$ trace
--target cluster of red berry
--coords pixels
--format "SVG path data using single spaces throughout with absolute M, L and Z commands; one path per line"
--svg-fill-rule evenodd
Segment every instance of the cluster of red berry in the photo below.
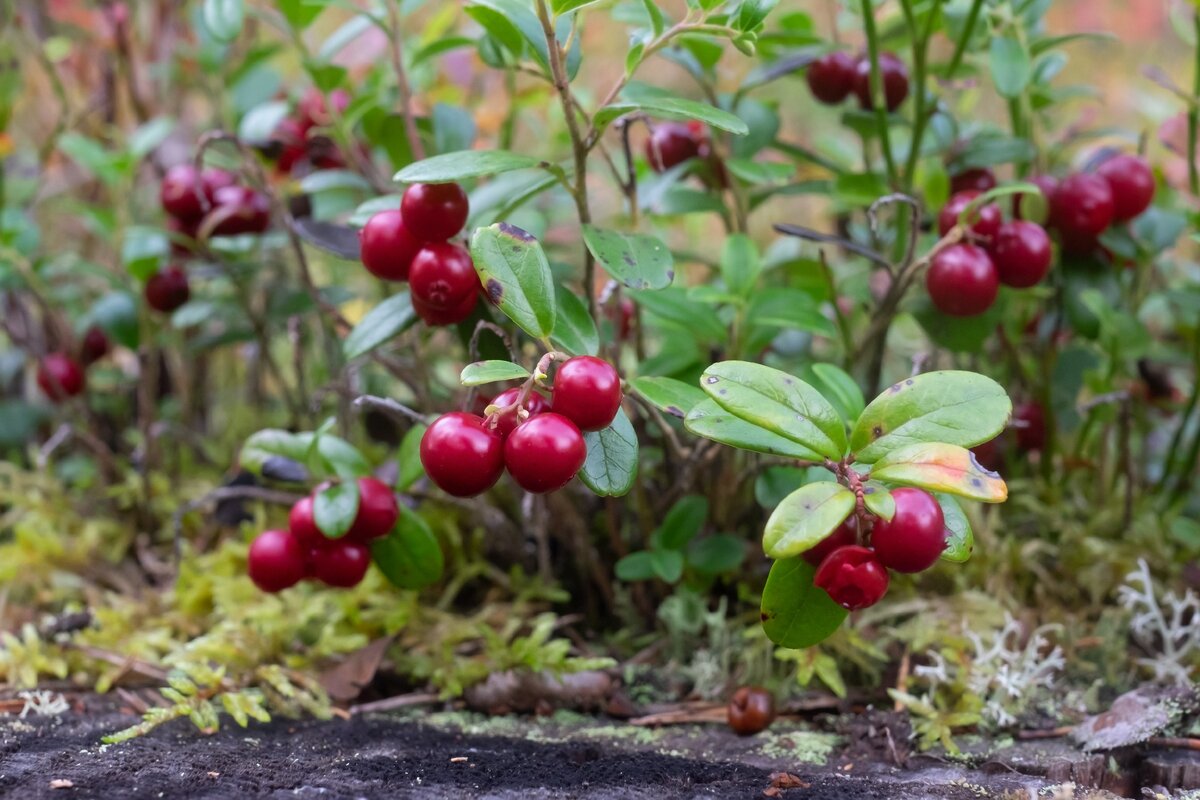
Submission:
M 294 115 L 284 117 L 275 128 L 266 156 L 274 161 L 278 171 L 285 174 L 322 169 L 338 169 L 346 166 L 345 159 L 331 140 L 320 132 L 333 124 L 333 110 L 338 114 L 344 113 L 350 102 L 350 94 L 342 89 L 332 91 L 327 99 L 317 88 L 310 88 L 297 102 Z
M 534 493 L 546 493 L 562 488 L 575 476 L 586 460 L 586 448 L 582 432 L 602 430 L 612 424 L 622 401 L 621 379 L 611 364 L 593 356 L 579 356 L 568 359 L 558 367 L 553 380 L 551 401 L 528 386 L 510 388 L 493 399 L 488 416 L 455 411 L 441 416 L 431 424 L 421 440 L 420 457 L 428 477 L 446 493 L 462 497 L 477 495 L 494 486 L 506 469 L 521 488 Z
M 315 520 L 315 492 L 295 503 L 290 512 L 288 529 L 263 530 L 252 542 L 248 555 L 248 572 L 251 579 L 264 592 L 277 592 L 290 587 L 309 577 L 332 587 L 347 588 L 358 585 L 372 561 L 368 543 L 391 532 L 400 514 L 395 495 L 387 485 L 375 478 L 359 478 L 357 482 L 359 494 L 358 510 L 350 528 L 342 538 L 330 539 L 321 532 Z
M 465 248 L 448 240 L 460 232 L 466 223 L 469 211 L 468 197 L 457 183 L 433 184 L 417 184 L 407 187 L 398 209 L 388 209 L 374 214 L 360 232 L 361 260 L 369 272 L 383 280 L 408 281 L 414 309 L 427 325 L 454 325 L 470 315 L 476 306 L 480 284 L 471 256 Z
M 870 531 L 870 546 L 859 545 L 856 516 L 850 517 L 825 539 L 801 556 L 816 567 L 813 584 L 825 590 L 836 603 L 850 610 L 866 608 L 878 602 L 886 592 L 889 584 L 889 570 L 905 573 L 917 573 L 932 567 L 945 549 L 947 537 L 943 511 L 933 496 L 922 489 L 903 487 L 892 490 L 896 510 L 891 520 L 875 518 Z
M 110 349 L 110 342 L 104 331 L 96 325 L 91 325 L 77 344 L 78 358 L 69 353 L 60 351 L 52 352 L 43 357 L 38 364 L 36 380 L 41 391 L 54 402 L 61 402 L 82 393 L 86 387 L 86 368 L 107 355 Z
M 1062 251 L 1069 255 L 1090 255 L 1098 249 L 1099 236 L 1112 225 L 1132 220 L 1150 207 L 1155 191 L 1155 180 L 1150 166 L 1142 158 L 1127 154 L 1117 154 L 1105 160 L 1092 172 L 1076 172 L 1060 180 L 1050 175 L 1043 175 L 1032 178 L 1049 200 L 1049 226 L 1058 233 Z
M 862 109 L 873 109 L 870 84 L 871 62 L 865 55 L 855 56 L 842 51 L 834 51 L 814 61 L 807 68 L 806 79 L 812 94 L 819 101 L 828 105 L 840 104 L 852 93 L 856 96 Z M 890 112 L 895 111 L 907 98 L 909 91 L 909 77 L 907 69 L 902 60 L 893 53 L 885 52 L 879 54 L 879 69 L 884 93 L 886 109 Z

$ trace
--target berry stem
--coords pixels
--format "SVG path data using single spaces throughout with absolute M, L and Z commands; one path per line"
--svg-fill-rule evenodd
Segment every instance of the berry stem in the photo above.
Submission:
M 403 63 L 403 39 L 397 3 L 384 3 L 388 11 L 389 47 L 393 71 L 396 76 L 405 131 L 414 160 L 421 160 L 425 158 L 424 148 L 413 115 L 411 87 Z

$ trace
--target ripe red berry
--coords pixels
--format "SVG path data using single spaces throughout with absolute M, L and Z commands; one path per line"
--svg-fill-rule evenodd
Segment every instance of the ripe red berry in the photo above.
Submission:
M 295 166 L 307 157 L 306 134 L 306 129 L 299 121 L 291 117 L 284 117 L 277 125 L 271 136 L 274 147 L 278 150 L 275 160 L 277 169 L 283 173 L 290 173 Z
M 559 366 L 555 374 L 553 386 L 553 410 L 571 420 L 583 431 L 597 431 L 609 426 L 619 410 L 622 398 L 621 381 L 616 369 L 606 361 L 592 356 L 577 356 L 567 360 Z
M 171 313 L 186 303 L 190 296 L 190 288 L 186 272 L 180 267 L 172 265 L 160 270 L 148 279 L 144 288 L 144 296 L 148 305 L 154 310 L 164 313 Z
M 944 236 L 958 223 L 963 210 L 982 193 L 976 190 L 969 190 L 953 195 L 939 213 L 938 224 L 940 234 Z M 1002 220 L 1000 210 L 995 204 L 987 203 L 975 209 L 973 221 L 970 225 L 970 232 L 988 241 L 996 235 Z
M 889 577 L 886 569 L 871 549 L 856 545 L 850 545 L 836 549 L 825 558 L 814 574 L 814 585 L 826 591 L 835 602 L 849 610 L 856 610 L 868 607 L 878 602 L 886 592 L 889 584 Z
M 907 67 L 895 54 L 885 52 L 879 54 L 879 66 L 884 92 L 886 109 L 890 112 L 895 111 L 906 99 L 909 89 L 909 79 Z M 863 57 L 857 62 L 853 90 L 859 101 L 861 108 L 866 109 L 873 108 L 870 85 L 871 62 L 869 58 Z
M 1002 450 L 1000 436 L 970 448 L 971 452 L 979 465 L 990 472 L 999 472 L 1004 463 L 1004 455 Z
M 506 437 L 517 426 L 520 421 L 515 410 L 507 412 L 498 412 L 494 424 L 494 428 L 502 437 Z M 531 391 L 526 400 L 524 407 L 530 418 L 534 416 L 551 410 L 551 403 L 539 393 Z M 520 387 L 514 387 L 500 393 L 491 401 L 491 405 L 503 408 L 510 406 L 517 402 L 521 391 Z
M 428 244 L 418 251 L 411 264 L 408 277 L 411 294 L 415 304 L 419 304 L 431 310 L 448 310 L 459 309 L 480 289 L 480 283 L 472 260 L 468 252 L 458 245 L 447 243 Z
M 507 437 L 504 446 L 504 463 L 518 485 L 531 493 L 546 493 L 562 488 L 574 477 L 586 460 L 586 449 L 582 434 L 574 422 L 559 413 L 547 412 L 531 418 L 520 425 Z
M 110 351 L 110 343 L 105 331 L 96 325 L 91 325 L 86 330 L 80 345 L 80 354 L 83 364 L 87 366 L 103 358 Z
M 39 362 L 37 373 L 37 382 L 43 393 L 56 403 L 82 393 L 86 385 L 86 378 L 82 367 L 72 358 L 64 353 L 49 353 Z
M 897 508 L 891 520 L 878 519 L 872 529 L 871 542 L 877 559 L 886 567 L 905 573 L 921 572 L 935 564 L 945 548 L 946 537 L 943 511 L 932 495 L 921 489 L 903 487 L 891 490 Z
M 420 458 L 425 471 L 434 484 L 449 494 L 460 497 L 476 496 L 492 487 L 504 471 L 504 441 L 496 431 L 488 429 L 482 417 L 464 412 L 452 412 L 443 415 L 433 422 L 423 435 L 420 446 Z
M 1108 183 L 1113 197 L 1114 209 L 1113 220 L 1118 221 L 1126 221 L 1139 215 L 1150 206 L 1155 190 L 1154 176 L 1148 164 L 1142 159 L 1134 155 L 1121 154 L 1104 161 L 1097 170 L 1097 174 Z
M 426 242 L 444 242 L 462 230 L 468 218 L 469 206 L 467 195 L 457 183 L 427 184 L 418 183 L 409 186 L 402 197 L 401 212 L 412 234 Z
M 203 216 L 204 211 L 201 193 L 197 189 L 199 184 L 195 168 L 189 163 L 175 165 L 167 170 L 160 184 L 160 202 L 165 212 L 175 218 L 184 221 L 193 221 Z
M 636 307 L 634 301 L 626 296 L 622 296 L 614 311 L 610 312 L 613 317 L 618 341 L 626 341 L 631 334 L 636 314 Z
M 1065 178 L 1055 190 L 1051 205 L 1050 222 L 1064 235 L 1064 246 L 1068 240 L 1081 242 L 1088 237 L 1096 237 L 1106 229 L 1113 220 L 1115 208 L 1112 191 L 1107 181 L 1095 174 L 1077 173 Z
M 1045 230 L 1034 222 L 1015 220 L 1003 224 L 991 243 L 990 254 L 1001 283 L 1018 288 L 1031 287 L 1043 279 L 1051 266 L 1052 254 L 1050 239 Z
M 934 306 L 943 313 L 953 316 L 973 316 L 985 312 L 994 302 L 998 293 L 999 282 L 996 269 L 986 251 L 974 244 L 955 244 L 935 255 L 926 275 L 926 287 Z
M 371 563 L 370 550 L 364 545 L 354 541 L 336 540 L 312 553 L 309 568 L 311 576 L 332 587 L 350 588 L 361 582 Z
M 297 120 L 305 131 L 314 126 L 329 126 L 334 120 L 329 110 L 332 106 L 340 115 L 348 108 L 350 101 L 350 94 L 345 89 L 336 89 L 329 93 L 328 99 L 318 88 L 312 87 L 306 91 L 297 104 Z
M 1013 414 L 1013 425 L 1018 447 L 1023 452 L 1041 451 L 1044 447 L 1046 440 L 1045 414 L 1042 406 L 1034 402 L 1027 402 L 1015 407 Z
M 235 185 L 221 187 L 213 194 L 214 212 L 221 215 L 221 219 L 212 230 L 215 235 L 234 235 L 248 233 L 261 233 L 270 226 L 270 203 L 265 194 L 246 186 Z
M 391 488 L 380 480 L 370 477 L 358 478 L 359 500 L 358 510 L 352 524 L 346 535 L 347 540 L 362 542 L 388 535 L 396 523 L 399 515 L 397 500 Z
M 203 195 L 210 205 L 216 202 L 216 193 L 221 189 L 236 184 L 236 176 L 232 173 L 217 168 L 207 168 L 202 171 L 200 176 Z
M 952 195 L 967 191 L 985 192 L 995 187 L 997 183 L 994 172 L 988 168 L 970 168 L 953 175 L 950 180 L 950 191 Z
M 824 559 L 835 550 L 841 547 L 856 544 L 857 538 L 857 523 L 855 517 L 851 516 L 836 528 L 831 534 L 814 546 L 800 555 L 803 559 L 814 566 L 819 566 Z
M 836 51 L 827 54 L 812 62 L 807 68 L 806 79 L 811 92 L 818 101 L 828 105 L 838 104 L 845 100 L 854 86 L 858 60 L 850 54 L 842 51 Z
M 424 304 L 417 298 L 413 298 L 414 309 L 424 322 L 430 326 L 442 326 L 456 324 L 469 317 L 477 305 L 478 293 L 472 293 L 457 306 L 451 309 L 442 309 L 432 308 Z
M 307 570 L 305 550 L 295 536 L 284 530 L 267 530 L 259 534 L 250 545 L 248 556 L 248 572 L 251 579 L 262 591 L 274 593 L 293 586 L 305 577 Z
M 662 172 L 700 155 L 701 137 L 686 124 L 673 122 L 663 122 L 655 124 L 645 144 L 645 153 L 648 163 L 655 172 Z
M 316 525 L 314 513 L 314 495 L 308 495 L 295 503 L 290 510 L 288 528 L 304 548 L 322 547 L 330 542 Z
M 1049 219 L 1049 213 L 1053 206 L 1053 199 L 1059 184 L 1058 179 L 1051 175 L 1043 175 L 1030 176 L 1027 180 L 1037 186 L 1041 191 L 1040 205 L 1044 210 L 1035 221 L 1044 221 Z M 1013 216 L 1018 219 L 1024 219 L 1022 211 L 1022 204 L 1027 201 L 1023 192 L 1013 195 Z
M 731 729 L 739 735 L 751 735 L 766 729 L 771 723 L 775 716 L 774 699 L 772 694 L 764 688 L 742 686 L 734 693 L 727 708 L 727 722 Z
M 405 226 L 400 209 L 388 209 L 374 214 L 360 232 L 361 259 L 366 269 L 374 275 L 385 280 L 400 281 L 406 280 L 413 260 L 423 245 Z

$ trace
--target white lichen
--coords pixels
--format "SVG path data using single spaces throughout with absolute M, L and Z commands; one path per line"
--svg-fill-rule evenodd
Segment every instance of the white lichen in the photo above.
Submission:
M 1057 672 L 1065 667 L 1065 659 L 1061 648 L 1055 645 L 1052 649 L 1047 635 L 1056 626 L 1042 626 L 1033 630 L 1022 648 L 1020 644 L 1024 632 L 1023 626 L 1007 613 L 1004 626 L 986 644 L 983 637 L 969 629 L 966 634 L 976 650 L 966 680 L 968 687 L 984 700 L 983 717 L 999 726 L 1011 725 L 1016 720 L 1012 710 L 1020 710 L 1037 689 L 1052 689 Z
M 1190 588 L 1181 596 L 1170 590 L 1160 598 L 1156 594 L 1147 562 L 1140 558 L 1137 570 L 1128 574 L 1118 592 L 1118 603 L 1131 612 L 1130 631 L 1133 638 L 1150 656 L 1137 659 L 1137 663 L 1151 671 L 1156 682 L 1190 686 L 1194 660 L 1200 649 L 1200 598 Z
M 18 717 L 23 719 L 31 713 L 36 716 L 57 716 L 69 710 L 69 705 L 62 694 L 47 690 L 19 691 L 17 696 L 24 701 L 24 705 Z

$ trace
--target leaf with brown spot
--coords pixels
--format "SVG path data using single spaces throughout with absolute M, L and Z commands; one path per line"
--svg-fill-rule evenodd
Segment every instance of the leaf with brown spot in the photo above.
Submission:
M 910 445 L 890 452 L 878 461 L 871 470 L 872 479 L 951 494 L 982 502 L 997 503 L 1005 501 L 1008 495 L 1007 485 L 1000 476 L 981 467 L 968 449 L 954 445 L 935 443 Z
M 833 532 L 849 515 L 855 507 L 855 495 L 851 490 L 832 481 L 819 481 L 802 487 L 788 495 L 776 508 L 768 520 L 763 537 L 764 550 L 769 557 L 779 559 L 797 556 L 819 543 Z
M 492 302 L 529 335 L 537 339 L 546 339 L 554 329 L 557 311 L 554 285 L 549 264 L 540 243 L 530 234 L 510 224 L 500 223 L 477 229 L 471 239 L 471 255 L 480 280 Z

